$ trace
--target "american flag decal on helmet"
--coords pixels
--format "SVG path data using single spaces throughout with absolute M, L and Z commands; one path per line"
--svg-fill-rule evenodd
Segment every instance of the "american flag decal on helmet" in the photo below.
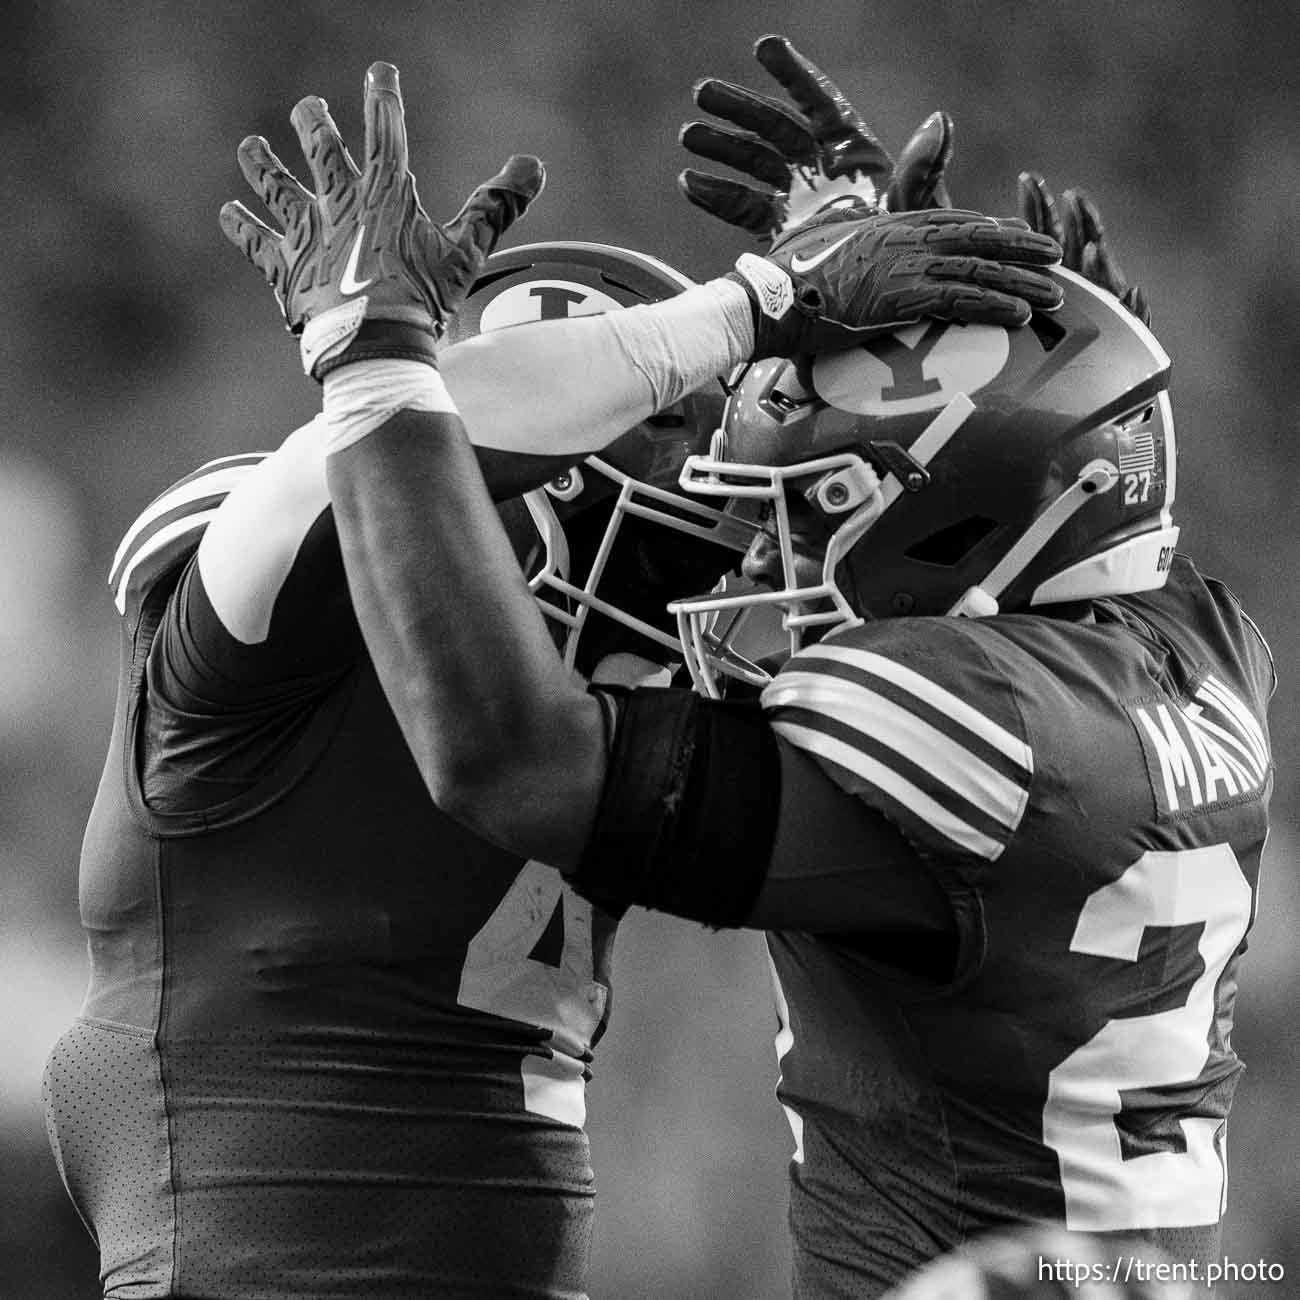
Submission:
M 232 488 L 270 453 L 256 452 L 214 459 L 172 485 L 149 504 L 128 529 L 114 556 L 108 581 L 119 613 L 134 627 L 142 597 L 159 577 L 187 559 L 197 546 L 205 527 Z
M 1153 434 L 1148 430 L 1141 430 L 1133 433 L 1121 432 L 1119 436 L 1118 467 L 1120 474 L 1148 472 L 1152 472 L 1156 464 L 1156 455 Z
M 1026 742 L 975 707 L 915 671 L 881 655 L 848 645 L 823 643 L 797 654 L 763 692 L 762 703 L 779 735 L 821 760 L 838 783 L 889 816 L 915 841 L 993 861 L 1001 855 L 1024 815 L 1034 768 L 1032 751 Z

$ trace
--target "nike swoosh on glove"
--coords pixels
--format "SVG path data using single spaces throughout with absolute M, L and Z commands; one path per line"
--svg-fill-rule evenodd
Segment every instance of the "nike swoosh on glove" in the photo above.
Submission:
M 1020 219 L 997 219 L 958 209 L 931 210 L 861 217 L 834 212 L 799 228 L 777 242 L 765 257 L 743 253 L 729 277 L 742 285 L 750 296 L 755 328 L 754 358 L 796 355 L 843 348 L 927 317 L 1010 327 L 1026 324 L 1033 310 L 1053 311 L 1062 304 L 1062 290 L 1039 269 L 1060 263 L 1063 250 L 1052 237 L 1030 230 Z

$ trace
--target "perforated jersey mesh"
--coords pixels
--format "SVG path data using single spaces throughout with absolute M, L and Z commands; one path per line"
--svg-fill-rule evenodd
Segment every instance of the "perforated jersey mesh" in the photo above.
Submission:
M 96 1227 L 101 1254 L 101 1276 L 106 1296 L 156 1297 L 170 1294 L 174 1221 L 166 1118 L 158 1060 L 151 1035 L 135 1030 L 79 1021 L 60 1038 L 47 1061 L 43 1085 L 47 1131 L 62 1176 L 81 1217 Z
M 106 1297 L 202 1296 L 207 1300 L 282 1300 L 286 1297 L 535 1297 L 539 1300 L 579 1300 L 589 1253 L 594 1190 L 585 1133 L 505 1108 L 500 1073 L 488 1057 L 434 1060 L 418 1049 L 376 1045 L 373 1053 L 257 1041 L 192 1042 L 170 1045 L 161 1063 L 148 1036 L 82 1020 L 59 1041 L 46 1072 L 46 1105 L 51 1140 L 80 1213 L 98 1230 Z

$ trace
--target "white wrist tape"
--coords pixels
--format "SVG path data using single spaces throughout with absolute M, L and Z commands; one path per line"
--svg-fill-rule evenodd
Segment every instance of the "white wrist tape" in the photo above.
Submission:
M 438 371 L 426 363 L 397 359 L 363 361 L 344 366 L 327 374 L 323 382 L 323 414 L 327 427 L 325 444 L 327 454 L 341 450 L 371 433 L 402 409 L 409 409 L 457 415 L 457 409 Z

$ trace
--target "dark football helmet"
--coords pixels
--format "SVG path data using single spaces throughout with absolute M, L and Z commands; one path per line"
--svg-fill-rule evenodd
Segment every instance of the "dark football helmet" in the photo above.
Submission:
M 754 532 L 735 514 L 685 495 L 678 482 L 687 457 L 707 451 L 722 414 L 725 392 L 720 381 L 651 416 L 602 451 L 567 469 L 525 498 L 538 538 L 524 566 L 544 612 L 556 625 L 564 660 L 587 676 L 605 656 L 626 649 L 663 662 L 682 659 L 673 618 L 666 608 L 669 597 L 711 588 L 724 571 L 736 567 Z M 449 329 L 448 342 L 525 322 L 599 313 L 670 298 L 693 284 L 691 280 L 652 256 L 597 243 L 562 241 L 522 246 L 492 255 Z
M 1066 269 L 1053 268 L 1066 293 L 1063 307 L 1016 329 L 925 320 L 847 351 L 751 364 L 732 393 L 709 453 L 686 461 L 681 484 L 696 495 L 765 507 L 785 577 L 774 589 L 747 586 L 673 604 L 696 686 L 716 695 L 716 669 L 725 667 L 739 612 L 764 605 L 781 607 L 794 651 L 810 627 L 822 634 L 869 619 L 905 615 L 986 615 L 1156 588 L 1164 584 L 1178 534 L 1171 517 L 1176 481 L 1176 449 L 1168 393 L 1170 360 L 1150 331 L 1107 293 Z M 816 579 L 798 575 L 790 509 L 794 502 L 826 544 Z

